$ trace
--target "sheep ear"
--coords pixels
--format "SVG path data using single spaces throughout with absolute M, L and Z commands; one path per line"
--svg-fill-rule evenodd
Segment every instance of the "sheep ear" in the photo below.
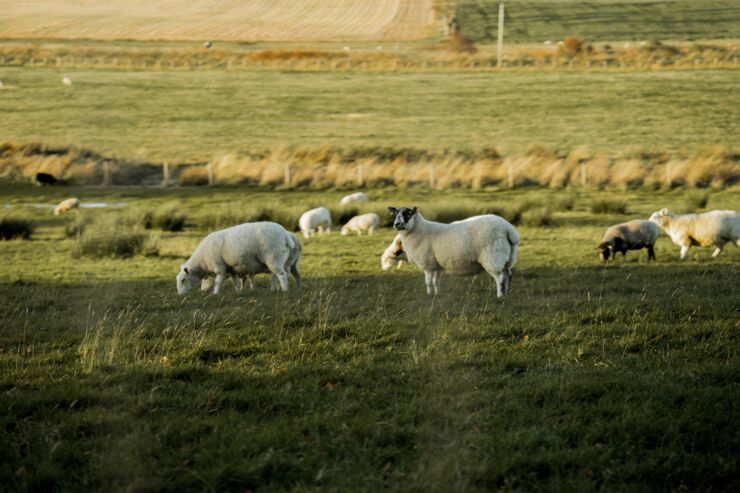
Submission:
M 183 270 L 185 274 L 189 275 L 189 271 L 187 267 L 184 267 Z
M 418 207 L 416 206 L 414 206 L 413 209 L 414 214 L 416 214 L 418 211 Z
M 390 213 L 390 214 L 395 216 L 397 212 L 397 208 L 393 207 L 389 207 L 387 208 Z
M 668 214 L 668 210 L 667 208 L 663 208 L 660 212 L 660 215 L 663 216 L 667 216 Z

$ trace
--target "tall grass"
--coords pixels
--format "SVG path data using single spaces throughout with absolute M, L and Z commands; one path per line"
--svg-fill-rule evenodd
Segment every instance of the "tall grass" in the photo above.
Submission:
M 10 217 L 0 218 L 0 239 L 9 240 L 18 238 L 26 240 L 31 238 L 34 230 L 34 224 L 29 220 L 24 218 Z
M 136 255 L 155 256 L 159 253 L 158 238 L 138 225 L 133 225 L 124 218 L 104 216 L 98 219 L 85 228 L 78 241 L 78 247 L 74 254 L 78 255 L 96 257 L 128 258 Z

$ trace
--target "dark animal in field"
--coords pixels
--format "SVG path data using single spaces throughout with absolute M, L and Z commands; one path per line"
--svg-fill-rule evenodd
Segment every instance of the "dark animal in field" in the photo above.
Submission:
M 42 185 L 51 185 L 58 184 L 59 180 L 54 176 L 50 174 L 46 173 L 37 173 L 34 179 L 37 184 Z
M 600 258 L 605 261 L 614 256 L 620 251 L 624 256 L 628 250 L 640 250 L 644 248 L 648 249 L 648 260 L 655 260 L 654 247 L 659 235 L 659 230 L 656 224 L 649 221 L 634 220 L 626 223 L 611 226 L 606 232 L 597 248 Z

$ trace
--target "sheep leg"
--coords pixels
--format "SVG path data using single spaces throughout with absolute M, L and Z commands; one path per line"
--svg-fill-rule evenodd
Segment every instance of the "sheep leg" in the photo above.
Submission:
M 225 277 L 223 273 L 218 273 L 215 278 L 215 280 L 213 294 L 218 294 L 223 283 Z
M 722 251 L 723 247 L 723 245 L 717 245 L 717 246 L 712 255 L 712 258 L 717 258 L 715 257 L 719 256 Z
M 425 271 L 425 284 L 428 296 L 433 294 L 433 275 L 434 275 L 433 271 Z
M 270 290 L 273 291 L 277 290 L 278 285 L 279 283 L 276 275 L 272 273 L 271 278 L 271 286 Z
M 274 277 L 276 277 L 278 282 L 279 282 L 280 290 L 286 292 L 288 291 L 289 284 L 288 281 L 288 277 L 287 273 L 283 270 L 282 269 L 274 273 Z
M 249 285 L 249 289 L 252 290 L 254 289 L 254 274 L 247 274 L 247 278 Z
M 299 271 L 297 262 L 290 267 L 290 271 L 292 274 L 295 280 L 297 288 L 301 288 L 301 276 L 300 271 Z
M 230 276 L 232 283 L 236 291 L 237 292 L 238 292 L 242 291 L 243 287 L 243 285 L 241 279 L 237 276 L 238 275 L 234 273 L 230 275 Z
M 432 277 L 433 286 L 435 295 L 439 294 L 441 281 L 442 271 L 434 271 Z
M 648 254 L 648 260 L 656 260 L 656 258 L 654 250 L 654 245 L 649 245 L 647 246 Z
M 683 245 L 682 247 L 681 245 L 680 255 L 680 259 L 683 260 L 686 258 L 690 249 L 690 245 Z
M 495 279 L 497 290 L 497 297 L 503 297 L 506 292 L 506 274 L 509 255 L 510 252 L 505 251 L 505 245 L 500 245 L 499 252 L 490 249 L 482 254 L 479 258 L 479 262 L 489 275 Z

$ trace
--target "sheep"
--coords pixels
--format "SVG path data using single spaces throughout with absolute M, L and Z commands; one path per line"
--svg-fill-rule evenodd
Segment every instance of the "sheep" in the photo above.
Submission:
M 214 276 L 213 293 L 218 294 L 226 275 L 231 275 L 235 289 L 239 292 L 241 285 L 236 276 L 246 276 L 251 279 L 254 274 L 263 273 L 272 273 L 272 289 L 288 290 L 288 270 L 292 274 L 299 288 L 301 277 L 298 266 L 302 249 L 300 241 L 280 225 L 272 222 L 256 222 L 243 224 L 211 233 L 202 240 L 189 259 L 181 265 L 177 278 L 177 292 L 182 295 L 187 293 L 199 283 L 204 287 L 203 280 Z M 211 284 L 205 283 L 207 290 Z
M 59 215 L 63 213 L 67 212 L 73 209 L 79 210 L 80 202 L 78 198 L 68 198 L 59 203 L 54 210 L 54 215 Z
M 358 215 L 351 218 L 341 229 L 341 235 L 345 236 L 352 232 L 356 232 L 358 236 L 365 231 L 370 235 L 376 230 L 379 229 L 380 223 L 380 217 L 375 213 L 368 213 L 366 214 Z
M 331 231 L 332 222 L 330 213 L 328 209 L 324 207 L 321 207 L 312 209 L 303 213 L 299 219 L 299 226 L 305 238 L 311 238 L 316 232 Z
M 356 202 L 361 203 L 366 203 L 370 200 L 365 193 L 361 192 L 357 192 L 352 194 L 345 196 L 340 200 L 340 205 L 348 205 Z
M 72 81 L 70 77 L 68 76 L 64 76 L 62 79 L 62 81 L 63 85 L 70 86 L 72 85 Z
M 402 265 L 404 260 L 409 261 L 403 249 L 400 232 L 394 238 L 390 245 L 386 249 L 381 256 L 381 267 L 384 272 L 390 269 L 395 265 L 399 269 Z
M 519 234 L 513 226 L 501 217 L 493 215 L 478 216 L 450 224 L 445 224 L 426 220 L 416 208 L 388 207 L 389 212 L 395 216 L 394 227 L 399 232 L 404 250 L 409 261 L 424 270 L 427 294 L 438 294 L 442 272 L 459 275 L 471 275 L 486 271 L 495 279 L 497 287 L 497 296 L 501 297 L 510 291 L 513 276 L 512 269 L 516 261 L 519 241 Z
M 740 248 L 740 216 L 737 212 L 729 210 L 716 210 L 698 214 L 674 214 L 669 212 L 667 207 L 652 214 L 649 220 L 665 230 L 675 244 L 681 247 L 680 258 L 685 259 L 691 247 L 695 245 L 702 247 L 715 247 L 712 257 L 717 257 L 726 243 L 731 242 Z
M 648 253 L 648 260 L 655 260 L 654 246 L 659 236 L 659 229 L 657 225 L 652 222 L 643 220 L 634 220 L 628 222 L 612 226 L 608 228 L 597 248 L 600 258 L 607 262 L 610 256 L 616 257 L 617 252 L 621 252 L 625 256 L 627 250 L 640 250 L 647 247 Z

